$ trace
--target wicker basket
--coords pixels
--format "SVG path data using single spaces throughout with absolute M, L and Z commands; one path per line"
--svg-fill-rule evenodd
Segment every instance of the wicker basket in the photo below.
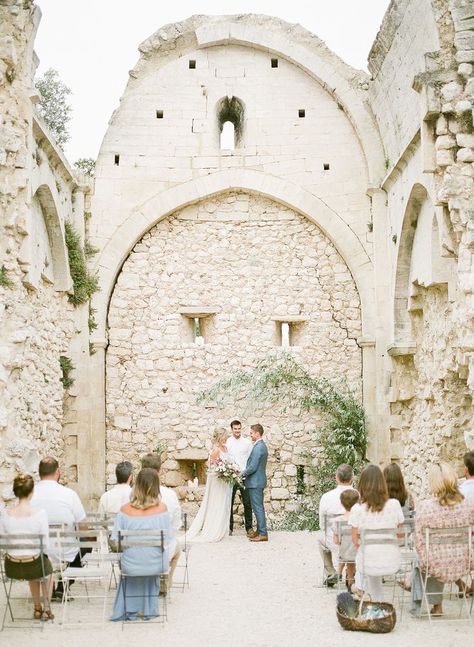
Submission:
M 386 616 L 382 618 L 366 619 L 359 617 L 352 618 L 347 616 L 337 608 L 336 612 L 339 623 L 343 629 L 351 631 L 364 631 L 374 633 L 388 633 L 394 629 L 396 622 L 396 613 L 392 604 L 383 602 L 378 602 L 364 601 L 359 608 L 359 614 L 363 611 L 371 606 L 376 606 L 390 612 Z

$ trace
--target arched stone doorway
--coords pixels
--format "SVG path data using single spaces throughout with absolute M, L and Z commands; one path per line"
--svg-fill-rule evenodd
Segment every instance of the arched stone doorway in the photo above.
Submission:
M 120 272 L 110 302 L 108 319 L 109 339 L 106 362 L 107 468 L 110 476 L 119 460 L 137 460 L 140 454 L 165 444 L 168 452 L 163 474 L 165 483 L 174 486 L 184 485 L 189 477 L 202 472 L 213 426 L 227 425 L 233 417 L 248 422 L 248 412 L 232 407 L 224 410 L 206 409 L 196 403 L 196 395 L 232 370 L 253 365 L 259 359 L 283 346 L 316 374 L 331 378 L 344 377 L 361 394 L 362 353 L 356 341 L 361 336 L 361 309 L 356 286 L 346 264 L 331 241 L 313 222 L 283 204 L 252 192 L 232 189 L 182 208 L 150 229 L 133 248 Z M 311 432 L 315 423 L 299 411 L 267 412 L 258 416 L 268 431 L 270 492 L 273 510 L 283 510 L 297 489 L 297 465 L 304 466 L 303 449 L 314 442 Z

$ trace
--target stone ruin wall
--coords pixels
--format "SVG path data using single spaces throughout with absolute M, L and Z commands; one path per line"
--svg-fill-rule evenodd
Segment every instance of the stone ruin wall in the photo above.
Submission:
M 392 123 L 380 124 L 387 152 L 387 166 L 400 188 L 396 203 L 387 194 L 393 229 L 388 233 L 398 235 L 398 245 L 404 244 L 402 226 L 409 195 L 414 182 L 419 182 L 428 188 L 440 230 L 439 249 L 425 247 L 426 254 L 440 254 L 450 266 L 450 276 L 423 286 L 406 285 L 411 332 L 406 341 L 415 342 L 415 349 L 393 358 L 391 369 L 391 414 L 392 456 L 400 460 L 414 491 L 421 495 L 426 494 L 426 469 L 433 460 L 447 460 L 460 466 L 463 452 L 474 447 L 472 394 L 473 380 L 471 368 L 474 348 L 472 341 L 473 301 L 472 241 L 474 192 L 473 188 L 474 136 L 472 126 L 474 95 L 474 4 L 464 0 L 410 2 L 406 0 L 398 0 L 391 3 L 369 60 L 369 67 L 375 78 L 374 109 L 379 121 L 390 115 Z M 410 150 L 414 145 L 420 156 L 417 175 L 410 166 Z M 391 110 L 382 110 L 384 92 Z M 412 265 L 420 262 L 413 248 Z M 404 79 L 403 83 L 394 83 L 396 75 Z M 411 39 L 410 34 L 415 28 L 418 37 Z
M 125 459 L 138 463 L 139 456 L 165 442 L 167 447 L 162 479 L 170 486 L 186 485 L 183 460 L 205 460 L 211 445 L 210 437 L 215 426 L 227 427 L 233 418 L 241 419 L 247 436 L 249 425 L 258 420 L 264 425 L 269 446 L 268 495 L 274 513 L 291 506 L 296 492 L 296 464 L 305 465 L 304 449 L 315 445 L 311 431 L 320 421 L 297 410 L 245 411 L 240 403 L 220 409 L 196 404 L 196 395 L 235 369 L 249 369 L 260 359 L 279 348 L 276 322 L 271 318 L 300 317 L 303 321 L 295 325 L 295 346 L 290 350 L 296 360 L 325 378 L 345 377 L 360 396 L 361 386 L 361 353 L 356 341 L 360 334 L 360 303 L 353 279 L 334 246 L 314 224 L 286 207 L 264 198 L 242 192 L 232 191 L 183 209 L 155 226 L 133 249 L 118 278 L 109 311 L 109 346 L 107 352 L 107 461 L 108 483 L 114 482 L 115 463 Z M 204 346 L 194 344 L 189 319 L 179 312 L 191 307 L 213 309 L 217 313 L 203 320 Z M 201 492 L 187 492 L 188 500 L 199 499 Z
M 391 413 L 392 457 L 401 461 L 415 491 L 422 493 L 426 464 L 435 457 L 457 460 L 465 447 L 473 447 L 472 398 L 474 345 L 472 333 L 474 308 L 472 260 L 474 135 L 471 122 L 474 99 L 474 10 L 469 0 L 393 0 L 370 56 L 373 78 L 369 92 L 386 151 L 387 177 L 401 188 L 395 200 L 388 194 L 389 220 L 386 226 L 393 287 L 404 215 L 412 183 L 424 182 L 440 222 L 445 220 L 442 253 L 453 262 L 451 280 L 418 288 L 417 307 L 410 310 L 411 338 L 416 344 L 415 352 L 386 360 L 391 388 L 386 391 Z M 26 279 L 29 271 L 23 256 L 25 241 L 34 237 L 28 226 L 35 208 L 31 180 L 38 171 L 42 154 L 54 176 L 59 159 L 46 141 L 34 140 L 33 111 L 30 102 L 34 35 L 38 21 L 31 2 L 10 1 L 0 3 L 0 102 L 2 118 L 0 140 L 1 261 L 14 288 L 0 287 L 0 324 L 2 328 L 0 359 L 0 497 L 9 498 L 12 475 L 18 470 L 34 471 L 39 448 L 65 458 L 71 442 L 86 464 L 89 433 L 86 412 L 77 412 L 84 433 L 78 442 L 73 414 L 65 428 L 63 393 L 56 358 L 73 348 L 82 365 L 78 381 L 87 394 L 87 341 L 81 316 L 68 305 L 66 290 L 56 291 L 48 267 L 39 268 L 40 279 L 34 290 Z M 121 340 L 111 338 L 107 362 L 112 393 L 107 405 L 109 468 L 127 452 L 132 439 L 138 441 L 136 455 L 160 438 L 153 423 L 157 413 L 152 410 L 147 419 L 148 428 L 139 429 L 138 420 L 126 413 L 120 379 L 127 379 L 127 361 L 113 355 L 121 344 L 132 350 L 131 336 Z M 177 444 L 171 444 L 166 467 L 171 484 L 177 467 L 173 451 L 207 450 L 209 428 L 226 423 L 237 413 L 230 410 L 201 412 L 203 427 L 192 431 L 191 386 L 184 401 L 177 392 L 179 406 L 190 405 L 184 413 L 176 410 L 176 428 L 188 417 L 188 425 L 179 438 L 168 427 L 159 433 L 172 434 Z M 271 464 L 273 489 L 287 490 L 285 497 L 295 493 L 294 463 L 300 460 L 289 440 L 282 448 L 280 461 L 288 460 L 287 469 Z M 74 186 L 59 173 L 64 213 L 72 214 Z M 287 417 L 279 413 L 280 429 L 273 429 L 271 416 L 260 418 L 276 437 L 294 423 L 297 412 Z M 138 259 L 134 258 L 153 236 L 151 232 L 140 241 L 123 268 L 127 271 Z M 416 174 L 409 167 L 406 153 L 414 148 L 422 158 Z M 345 349 L 354 360 L 355 381 L 360 385 L 359 348 Z M 122 274 L 112 301 L 111 329 L 120 328 L 113 323 L 121 287 Z M 150 296 L 136 299 L 134 309 L 146 311 L 152 301 Z M 165 230 L 181 220 L 176 214 L 151 231 Z M 208 353 L 208 347 L 183 351 L 182 363 L 195 353 Z M 305 443 L 309 428 L 304 421 L 300 430 L 292 427 Z M 273 504 L 278 511 L 288 500 L 274 498 Z M 244 423 L 261 412 L 243 413 Z M 141 388 L 133 387 L 134 402 Z M 122 417 L 123 428 L 113 423 Z M 172 369 L 160 367 L 165 376 Z M 81 329 L 81 341 L 74 333 Z M 119 438 L 125 443 L 119 451 Z M 199 362 L 195 369 L 199 381 Z
M 64 479 L 76 480 L 76 471 L 67 469 L 65 462 L 67 451 L 64 425 L 64 390 L 61 380 L 60 355 L 70 355 L 70 343 L 76 331 L 74 307 L 68 302 L 67 289 L 71 286 L 63 239 L 62 250 L 54 249 L 46 221 L 45 201 L 33 194 L 44 178 L 49 177 L 50 185 L 47 190 L 56 194 L 61 213 L 73 217 L 73 190 L 76 184 L 71 181 L 70 170 L 64 171 L 64 159 L 35 119 L 31 98 L 33 94 L 32 79 L 34 72 L 33 42 L 40 15 L 32 2 L 7 2 L 0 5 L 0 265 L 11 284 L 0 287 L 0 503 L 14 497 L 11 488 L 13 478 L 19 471 L 36 474 L 39 457 L 52 453 L 62 462 Z M 56 274 L 57 262 L 63 262 L 63 275 Z

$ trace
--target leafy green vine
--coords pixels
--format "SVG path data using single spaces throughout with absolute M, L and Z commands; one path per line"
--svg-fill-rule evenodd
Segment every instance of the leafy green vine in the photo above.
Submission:
M 79 234 L 74 228 L 71 223 L 65 222 L 65 239 L 68 252 L 70 271 L 73 282 L 73 294 L 69 294 L 69 301 L 76 307 L 89 301 L 92 295 L 99 290 L 97 277 L 90 274 L 87 268 L 85 257 Z
M 205 404 L 212 402 L 220 408 L 230 401 L 238 401 L 241 409 L 245 404 L 276 405 L 294 408 L 323 415 L 324 421 L 322 425 L 314 429 L 315 440 L 319 447 L 307 450 L 307 456 L 309 460 L 312 486 L 308 494 L 308 498 L 302 504 L 305 516 L 314 518 L 316 505 L 321 494 L 334 486 L 334 475 L 337 468 L 341 463 L 350 463 L 357 473 L 365 463 L 366 445 L 366 424 L 364 408 L 345 382 L 341 380 L 332 381 L 324 377 L 314 377 L 288 353 L 269 355 L 249 371 L 242 370 L 234 372 L 198 396 L 198 403 Z

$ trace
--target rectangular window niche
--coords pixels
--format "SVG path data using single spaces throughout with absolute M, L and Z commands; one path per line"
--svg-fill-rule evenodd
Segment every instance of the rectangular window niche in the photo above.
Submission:
M 212 317 L 219 312 L 219 308 L 210 306 L 200 307 L 189 306 L 180 308 L 179 312 L 183 319 L 183 341 L 189 344 L 193 344 L 197 346 L 202 346 L 210 341 L 210 335 L 212 324 Z
M 297 315 L 282 316 L 277 316 L 271 317 L 271 320 L 275 322 L 275 345 L 285 348 L 288 348 L 301 345 L 303 328 L 307 319 L 305 316 Z

